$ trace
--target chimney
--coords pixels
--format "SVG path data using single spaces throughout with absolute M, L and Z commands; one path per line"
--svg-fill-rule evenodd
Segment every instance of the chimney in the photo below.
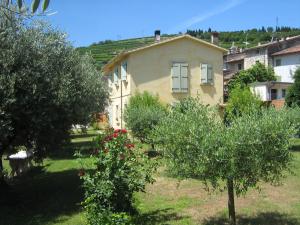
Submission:
M 211 35 L 211 43 L 217 45 L 219 45 L 219 33 L 217 32 L 212 32 Z
M 161 38 L 161 31 L 159 30 L 155 30 L 155 42 L 160 42 Z

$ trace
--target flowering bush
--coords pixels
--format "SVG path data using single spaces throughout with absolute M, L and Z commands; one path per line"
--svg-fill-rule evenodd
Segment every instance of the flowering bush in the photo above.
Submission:
M 146 183 L 153 183 L 152 173 L 156 167 L 154 162 L 149 159 L 143 152 L 135 147 L 129 140 L 125 129 L 113 130 L 109 129 L 103 135 L 99 135 L 95 141 L 95 148 L 91 156 L 94 162 L 94 169 L 86 171 L 80 169 L 79 174 L 84 181 L 85 197 L 83 204 L 86 210 L 89 224 L 116 224 L 116 218 L 118 218 L 118 224 L 130 224 L 130 219 L 129 214 L 134 212 L 133 203 L 133 193 L 137 191 L 144 191 Z

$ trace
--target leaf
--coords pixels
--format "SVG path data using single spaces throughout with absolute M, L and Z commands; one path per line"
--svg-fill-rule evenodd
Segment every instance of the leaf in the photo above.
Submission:
M 40 0 L 33 0 L 31 8 L 32 8 L 32 13 L 35 13 L 37 10 L 40 3 Z
M 23 0 L 18 0 L 18 8 L 21 9 L 23 4 Z
M 50 1 L 51 0 L 44 0 L 42 10 L 43 8 L 43 12 L 48 8 Z

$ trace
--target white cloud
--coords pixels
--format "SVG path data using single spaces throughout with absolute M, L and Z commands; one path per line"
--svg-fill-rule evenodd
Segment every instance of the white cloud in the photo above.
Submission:
M 232 0 L 228 1 L 224 4 L 207 12 L 203 13 L 193 17 L 178 25 L 170 29 L 169 29 L 168 33 L 175 33 L 179 31 L 184 31 L 188 28 L 192 26 L 208 19 L 214 16 L 218 15 L 227 11 L 239 5 L 245 1 L 246 0 Z

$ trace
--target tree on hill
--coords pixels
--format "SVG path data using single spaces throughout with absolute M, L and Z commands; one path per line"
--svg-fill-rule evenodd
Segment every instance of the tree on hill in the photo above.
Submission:
M 269 68 L 265 66 L 261 63 L 259 62 L 255 62 L 257 63 L 250 68 L 249 69 L 240 71 L 228 82 L 229 93 L 234 87 L 239 86 L 242 88 L 254 82 L 256 82 L 275 81 L 276 77 L 273 68 Z
M 300 106 L 300 68 L 299 68 L 295 71 L 294 78 L 294 82 L 290 87 L 288 90 L 287 95 L 285 99 L 286 100 L 286 104 L 289 106 L 295 105 Z
M 225 125 L 215 109 L 202 105 L 195 99 L 187 99 L 176 105 L 169 113 L 166 118 L 159 123 L 154 132 L 155 139 L 157 144 L 162 151 L 165 157 L 169 172 L 181 179 L 190 178 L 194 178 L 202 180 L 208 189 L 217 189 L 222 190 L 227 189 L 228 193 L 228 204 L 229 218 L 232 224 L 236 224 L 234 197 L 243 195 L 251 188 L 258 188 L 261 182 L 268 182 L 272 184 L 278 184 L 286 171 L 289 171 L 291 167 L 292 154 L 289 149 L 290 143 L 290 139 L 295 133 L 295 129 L 290 119 L 289 110 L 285 109 L 276 110 L 273 108 L 264 108 L 260 111 L 250 110 L 251 112 L 232 118 L 230 126 Z
M 48 151 L 56 150 L 64 141 L 68 140 L 70 128 L 74 124 L 87 124 L 92 114 L 103 110 L 107 100 L 107 88 L 98 72 L 94 67 L 92 58 L 88 55 L 80 56 L 66 39 L 66 35 L 43 23 L 37 23 L 25 26 L 16 21 L 13 27 L 11 23 L 0 30 L 0 125 L 0 155 L 1 159 L 4 152 L 12 152 L 16 146 L 23 146 L 36 152 L 36 157 L 41 158 L 46 155 Z

